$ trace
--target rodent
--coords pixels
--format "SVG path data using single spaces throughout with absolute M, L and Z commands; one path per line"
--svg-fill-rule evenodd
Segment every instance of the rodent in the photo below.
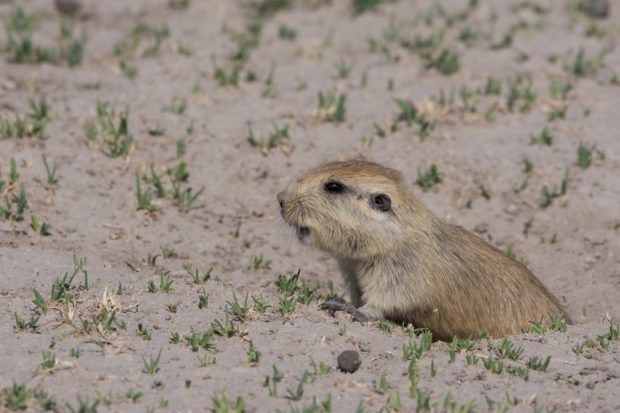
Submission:
M 455 337 L 477 337 L 482 330 L 495 337 L 521 333 L 534 320 L 549 324 L 550 317 L 561 317 L 570 322 L 557 300 L 524 265 L 465 229 L 442 221 L 420 202 L 408 189 L 400 172 L 369 161 L 350 160 L 324 163 L 305 173 L 277 196 L 282 217 L 295 231 L 300 240 L 333 255 L 337 260 L 350 294 L 352 306 L 333 301 L 326 304 L 328 309 L 350 311 L 358 321 L 385 319 L 429 329 L 435 339 L 447 341 Z

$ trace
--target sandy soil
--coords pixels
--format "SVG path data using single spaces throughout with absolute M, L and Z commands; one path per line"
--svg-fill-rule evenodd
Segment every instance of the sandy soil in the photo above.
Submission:
M 42 136 L 0 137 L 0 176 L 3 213 L 0 223 L 0 410 L 115 411 L 234 411 L 238 399 L 246 412 L 297 411 L 588 411 L 620 411 L 620 349 L 617 338 L 620 309 L 620 138 L 620 50 L 614 47 L 620 37 L 620 3 L 614 0 L 609 18 L 592 20 L 563 2 L 482 1 L 472 9 L 463 1 L 390 1 L 356 15 L 349 1 L 296 0 L 271 14 L 246 5 L 279 3 L 214 0 L 175 1 L 85 2 L 74 24 L 74 36 L 85 35 L 83 59 L 73 68 L 63 59 L 53 63 L 16 63 L 14 53 L 6 50 L 0 61 L 0 118 L 12 124 L 19 115 L 32 136 L 38 123 L 46 124 Z M 438 216 L 467 228 L 522 259 L 558 297 L 576 323 L 566 331 L 528 332 L 505 341 L 483 338 L 459 346 L 440 342 L 405 361 L 403 351 L 422 341 L 411 329 L 388 324 L 360 325 L 342 313 L 332 317 L 317 306 L 328 293 L 345 294 L 334 260 L 299 244 L 279 218 L 275 196 L 292 177 L 322 161 L 363 156 L 401 170 L 414 191 Z M 61 17 L 48 1 L 0 2 L 5 29 L 18 3 L 38 21 L 33 40 L 39 47 L 58 47 Z M 347 348 L 359 351 L 363 364 L 353 375 L 337 371 L 336 356 Z M 319 109 L 318 94 L 347 97 L 341 123 L 334 107 Z M 128 110 L 128 132 L 134 139 L 114 157 L 113 134 L 125 140 L 118 116 Z M 422 113 L 408 126 L 395 99 L 411 100 Z M 416 182 L 434 163 L 443 179 L 425 191 Z M 289 278 L 300 269 L 298 289 L 288 295 L 276 286 L 279 274 Z M 51 114 L 30 117 L 29 99 L 48 102 Z M 108 103 L 112 127 L 99 124 L 97 106 L 99 101 Z M 233 313 L 230 303 L 248 296 L 248 306 Z M 21 212 L 17 201 L 22 183 L 27 204 Z M 550 362 L 544 371 L 536 368 L 534 357 Z M 138 211 L 136 174 L 144 195 Z M 56 175 L 48 178 L 42 155 Z M 51 224 L 50 235 L 43 236 L 42 222 Z M 38 234 L 31 225 L 33 213 L 38 219 Z M 45 302 L 35 305 L 35 288 Z

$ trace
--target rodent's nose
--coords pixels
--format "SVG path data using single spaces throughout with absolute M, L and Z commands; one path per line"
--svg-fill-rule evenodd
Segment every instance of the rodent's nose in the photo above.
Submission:
M 284 190 L 277 194 L 277 199 L 280 207 L 280 211 L 283 212 L 284 208 L 284 203 L 287 192 L 288 191 Z

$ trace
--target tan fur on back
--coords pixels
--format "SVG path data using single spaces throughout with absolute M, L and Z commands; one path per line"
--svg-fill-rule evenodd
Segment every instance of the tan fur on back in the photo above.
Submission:
M 278 196 L 285 221 L 297 229 L 304 241 L 332 254 L 338 261 L 349 290 L 353 304 L 371 315 L 430 329 L 436 339 L 449 340 L 455 335 L 463 337 L 475 336 L 484 329 L 494 337 L 519 333 L 532 322 L 564 314 L 557 301 L 525 266 L 466 230 L 443 222 L 435 216 L 410 193 L 399 172 L 368 161 L 352 161 L 325 163 L 307 172 Z M 371 209 L 369 202 L 371 194 L 384 193 L 391 199 L 391 211 L 384 212 Z M 330 194 L 323 188 L 327 181 L 337 181 L 348 187 L 345 194 Z M 300 228 L 307 228 L 307 235 L 303 232 Z

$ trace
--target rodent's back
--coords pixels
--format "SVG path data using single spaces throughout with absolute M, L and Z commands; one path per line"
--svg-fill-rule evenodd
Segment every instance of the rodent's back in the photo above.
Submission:
M 533 274 L 523 264 L 471 233 L 458 226 L 440 223 L 436 229 L 437 244 L 435 250 L 437 257 L 436 261 L 429 263 L 431 276 L 443 286 L 435 291 L 443 296 L 434 297 L 441 311 L 446 312 L 445 317 L 440 317 L 442 326 L 438 326 L 437 331 L 456 331 L 462 336 L 486 330 L 493 336 L 500 336 L 519 333 L 532 322 L 544 319 L 548 321 L 550 316 L 562 316 L 563 312 L 557 300 Z

